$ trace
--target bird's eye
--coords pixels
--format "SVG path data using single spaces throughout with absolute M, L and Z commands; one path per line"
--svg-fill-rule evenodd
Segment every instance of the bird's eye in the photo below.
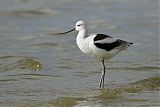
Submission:
M 79 26 L 81 25 L 76 25 Z

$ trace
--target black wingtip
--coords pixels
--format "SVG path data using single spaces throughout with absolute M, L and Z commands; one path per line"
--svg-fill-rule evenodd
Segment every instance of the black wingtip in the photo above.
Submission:
M 131 41 L 130 45 L 134 44 L 132 43 Z

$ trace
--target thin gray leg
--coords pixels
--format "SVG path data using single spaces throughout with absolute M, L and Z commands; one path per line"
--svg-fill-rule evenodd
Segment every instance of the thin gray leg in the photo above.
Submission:
M 104 88 L 104 84 L 105 72 L 105 68 L 106 68 L 104 63 L 104 59 L 101 60 L 103 66 L 103 70 L 101 76 L 99 85 L 100 87 L 101 89 L 101 87 Z

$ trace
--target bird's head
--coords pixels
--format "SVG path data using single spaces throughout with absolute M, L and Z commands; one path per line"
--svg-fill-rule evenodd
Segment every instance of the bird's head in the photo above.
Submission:
M 80 31 L 86 29 L 86 25 L 84 21 L 78 21 L 75 26 L 75 30 Z

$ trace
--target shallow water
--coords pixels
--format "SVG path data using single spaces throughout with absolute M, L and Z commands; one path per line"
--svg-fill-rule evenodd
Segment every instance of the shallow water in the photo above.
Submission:
M 160 98 L 159 94 L 160 80 L 160 61 L 159 50 L 158 13 L 158 0 L 88 0 L 84 1 L 80 0 L 60 0 L 56 1 L 52 0 L 0 0 L 0 106 L 5 107 L 76 107 L 84 107 L 128 107 L 132 106 L 139 107 L 156 107 L 160 106 Z M 88 24 L 89 32 L 96 33 L 104 33 L 133 42 L 135 44 L 126 51 L 122 52 L 110 61 L 105 61 L 108 68 L 105 80 L 105 89 L 101 90 L 98 86 L 99 79 L 101 74 L 101 66 L 100 62 L 85 55 L 80 52 L 75 43 L 76 36 L 77 32 L 59 36 L 60 35 L 48 35 L 51 33 L 59 32 L 68 30 L 74 27 L 74 25 L 77 20 L 85 20 Z

